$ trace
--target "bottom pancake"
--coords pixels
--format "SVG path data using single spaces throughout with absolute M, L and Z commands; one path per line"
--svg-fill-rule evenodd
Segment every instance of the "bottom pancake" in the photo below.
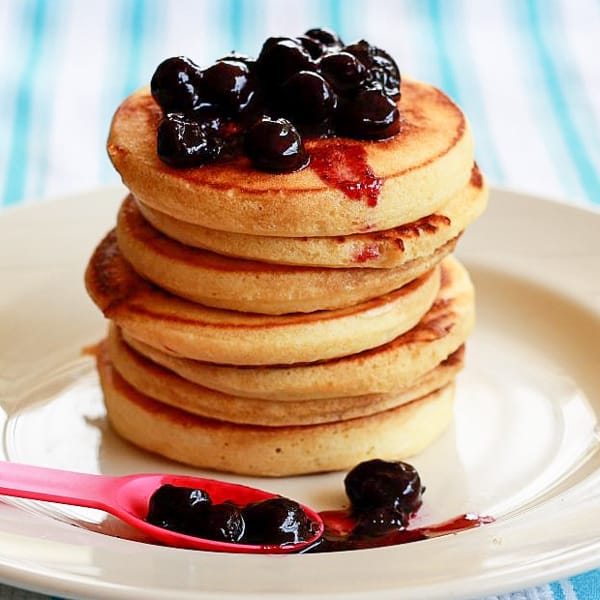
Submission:
M 254 476 L 286 476 L 349 469 L 361 461 L 377 458 L 392 460 L 405 459 L 420 452 L 432 443 L 451 423 L 453 411 L 454 383 L 449 384 L 417 400 L 370 416 L 317 425 L 274 427 L 235 424 L 201 417 L 156 401 L 139 392 L 125 381 L 111 365 L 105 353 L 98 353 L 98 368 L 109 421 L 118 434 L 139 447 L 179 462 L 203 468 Z

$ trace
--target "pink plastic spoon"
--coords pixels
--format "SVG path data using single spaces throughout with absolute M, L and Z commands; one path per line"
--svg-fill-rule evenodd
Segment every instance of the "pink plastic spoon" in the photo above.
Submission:
M 245 486 L 211 479 L 167 474 L 142 474 L 116 477 L 78 473 L 0 461 L 0 495 L 5 495 L 100 509 L 113 515 L 144 533 L 154 540 L 175 547 L 223 552 L 246 553 L 288 553 L 298 551 L 316 541 L 323 532 L 323 522 L 318 513 L 305 506 L 301 507 L 315 525 L 315 533 L 310 538 L 297 543 L 278 545 L 255 545 L 216 541 L 182 534 L 153 525 L 145 521 L 150 497 L 160 487 L 165 484 L 206 490 L 215 504 L 230 500 L 239 505 L 243 505 L 278 496 L 276 494 Z

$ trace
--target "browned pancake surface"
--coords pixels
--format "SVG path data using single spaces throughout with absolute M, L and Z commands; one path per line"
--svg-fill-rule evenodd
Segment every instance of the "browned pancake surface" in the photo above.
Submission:
M 226 393 L 248 397 L 277 399 L 284 397 L 291 399 L 326 398 L 392 392 L 400 387 L 406 386 L 441 362 L 464 343 L 472 329 L 475 318 L 474 289 L 467 272 L 453 256 L 442 263 L 442 285 L 433 305 L 414 328 L 387 343 L 366 351 L 339 358 L 308 364 L 249 366 L 233 366 L 186 359 L 167 353 L 136 339 L 124 331 L 125 340 L 140 353 L 189 380 Z
M 454 386 L 450 384 L 418 400 L 372 415 L 338 422 L 301 426 L 268 427 L 255 425 L 242 425 L 201 417 L 154 400 L 136 390 L 119 375 L 102 354 L 97 362 L 109 421 L 118 434 L 141 448 L 180 462 L 199 467 L 255 476 L 285 476 L 334 470 L 349 469 L 361 461 L 376 458 L 392 460 L 405 459 L 421 451 L 433 442 L 451 423 L 453 406 Z
M 293 425 L 307 425 L 345 420 L 377 413 L 420 398 L 450 383 L 463 366 L 465 350 L 462 346 L 445 360 L 430 371 L 419 377 L 409 385 L 398 389 L 393 393 L 310 400 L 292 400 L 283 395 L 275 400 L 242 397 L 222 393 L 189 381 L 169 370 L 143 357 L 126 344 L 116 328 L 111 328 L 106 347 L 112 365 L 127 382 L 140 392 L 158 401 L 204 417 L 236 423 L 262 425 L 274 427 Z
M 456 240 L 452 239 L 426 256 L 418 258 L 391 269 L 338 269 L 280 265 L 229 257 L 205 250 L 188 246 L 169 238 L 150 225 L 142 216 L 134 200 L 129 196 L 124 202 L 119 213 L 117 228 L 117 241 L 123 255 L 139 274 L 173 294 L 209 306 L 233 310 L 266 314 L 280 314 L 337 309 L 355 305 L 399 288 L 433 268 L 454 249 Z
M 324 237 L 289 237 L 263 236 L 226 232 L 179 220 L 137 201 L 139 208 L 146 219 L 157 229 L 169 237 L 187 245 L 206 249 L 224 255 L 277 264 L 341 268 L 393 268 L 429 255 L 458 235 L 484 211 L 487 202 L 488 190 L 478 167 L 474 164 L 469 183 L 434 213 L 392 229 L 381 231 Z
M 437 267 L 399 289 L 357 305 L 342 309 L 309 313 L 272 316 L 218 309 L 181 299 L 150 284 L 136 274 L 119 252 L 115 234 L 111 231 L 100 244 L 92 256 L 86 271 L 86 287 L 93 300 L 106 316 L 136 338 L 169 353 L 198 360 L 231 364 L 265 364 L 310 362 L 358 352 L 384 343 L 413 327 L 431 306 L 439 289 L 441 266 Z

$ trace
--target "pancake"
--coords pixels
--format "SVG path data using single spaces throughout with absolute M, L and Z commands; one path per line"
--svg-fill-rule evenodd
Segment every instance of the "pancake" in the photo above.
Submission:
M 434 304 L 415 327 L 384 345 L 353 355 L 317 363 L 284 366 L 238 367 L 186 359 L 168 354 L 138 340 L 123 332 L 123 336 L 129 345 L 152 361 L 173 371 L 186 379 L 227 394 L 254 398 L 298 400 L 392 393 L 400 388 L 408 386 L 415 380 L 433 369 L 463 344 L 474 326 L 475 317 L 474 290 L 467 271 L 453 256 L 442 262 L 442 284 Z
M 392 460 L 406 459 L 430 445 L 450 424 L 453 411 L 454 384 L 450 384 L 420 399 L 373 415 L 342 421 L 313 425 L 273 427 L 237 424 L 201 417 L 154 400 L 138 391 L 124 380 L 111 365 L 103 354 L 98 356 L 98 368 L 109 421 L 117 434 L 141 448 L 185 464 L 222 471 L 258 476 L 285 476 L 334 470 L 349 469 L 361 461 L 377 458 Z
M 469 183 L 434 213 L 415 221 L 384 231 L 327 237 L 286 237 L 262 236 L 225 232 L 178 220 L 138 201 L 139 209 L 152 226 L 171 238 L 187 245 L 206 249 L 224 255 L 280 264 L 337 268 L 394 268 L 430 254 L 457 236 L 484 211 L 489 193 L 478 168 L 474 164 Z
M 221 393 L 191 382 L 143 357 L 126 344 L 115 327 L 110 328 L 107 345 L 108 356 L 113 366 L 128 383 L 140 392 L 158 401 L 204 417 L 236 423 L 272 426 L 303 425 L 339 421 L 372 414 L 404 404 L 428 394 L 450 383 L 463 366 L 464 350 L 463 345 L 443 362 L 408 386 L 389 394 L 374 394 L 315 400 L 290 400 L 283 396 L 275 400 L 247 398 Z
M 116 229 L 118 246 L 126 260 L 142 276 L 175 295 L 209 306 L 233 310 L 266 314 L 279 314 L 337 309 L 352 306 L 397 289 L 429 271 L 454 249 L 455 240 L 450 240 L 432 253 L 391 269 L 337 269 L 278 265 L 227 257 L 208 251 L 187 246 L 172 240 L 152 227 L 143 217 L 130 195 L 124 202 L 120 210 Z
M 349 308 L 311 313 L 274 316 L 238 312 L 211 308 L 176 297 L 145 281 L 129 265 L 120 254 L 114 231 L 107 235 L 94 252 L 86 270 L 86 286 L 89 294 L 105 315 L 133 337 L 168 353 L 203 361 L 240 365 L 283 364 L 317 361 L 351 354 L 386 343 L 413 327 L 432 305 L 440 286 L 440 266 L 395 291 Z
M 185 222 L 198 224 L 213 229 L 256 235 L 293 237 L 308 236 L 331 236 L 387 230 L 432 214 L 468 183 L 473 163 L 473 145 L 469 126 L 461 110 L 441 91 L 424 83 L 404 79 L 400 101 L 401 131 L 396 137 L 380 141 L 355 140 L 337 137 L 306 140 L 306 146 L 311 156 L 311 164 L 305 169 L 291 173 L 275 175 L 253 169 L 248 159 L 243 157 L 190 169 L 177 169 L 168 166 L 158 158 L 156 150 L 156 131 L 162 113 L 147 88 L 137 91 L 124 101 L 114 115 L 108 141 L 108 153 L 116 169 L 133 195 L 146 205 Z

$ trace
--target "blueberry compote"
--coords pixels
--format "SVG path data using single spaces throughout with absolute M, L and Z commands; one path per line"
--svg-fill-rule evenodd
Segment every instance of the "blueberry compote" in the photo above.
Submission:
M 164 112 L 157 136 L 158 155 L 165 163 L 178 168 L 195 167 L 245 153 L 255 168 L 272 172 L 289 172 L 301 169 L 309 163 L 310 157 L 304 146 L 304 138 L 343 136 L 358 139 L 380 140 L 395 136 L 400 131 L 400 117 L 397 106 L 400 95 L 401 80 L 397 65 L 388 53 L 363 40 L 346 46 L 333 31 L 317 27 L 298 37 L 273 37 L 266 40 L 256 60 L 233 52 L 203 70 L 186 57 L 170 57 L 159 65 L 151 80 L 151 93 Z
M 323 537 L 301 552 L 307 553 L 352 550 L 403 544 L 458 532 L 493 522 L 493 518 L 467 513 L 444 522 L 419 528 L 409 528 L 410 519 L 420 507 L 425 489 L 415 468 L 404 462 L 375 459 L 358 464 L 347 475 L 343 483 L 351 506 L 347 509 L 320 512 L 325 526 Z M 300 542 L 315 534 L 314 524 L 298 503 L 280 496 L 242 506 L 227 502 L 214 504 L 204 490 L 164 485 L 155 492 L 150 500 L 147 521 L 155 525 L 193 536 L 227 542 L 262 545 L 282 545 Z
M 263 545 L 281 545 L 300 542 L 313 536 L 315 532 L 313 523 L 298 503 L 283 497 L 276 497 L 246 505 L 240 506 L 228 501 L 221 503 L 213 503 L 206 491 L 166 484 L 160 487 L 150 498 L 148 513 L 146 519 L 149 523 L 184 534 L 224 542 Z
M 362 513 L 375 509 L 389 509 L 408 516 L 419 508 L 422 502 L 422 494 L 424 490 L 421 483 L 419 474 L 413 466 L 402 462 L 391 462 L 378 459 L 374 459 L 359 464 L 348 473 L 344 481 L 345 489 L 354 511 L 358 513 Z
M 421 483 L 420 476 L 413 466 L 403 462 L 374 459 L 359 464 L 348 473 L 344 481 L 345 489 L 351 505 L 347 510 L 324 511 L 320 514 L 326 526 L 322 538 L 302 552 L 327 552 L 371 548 L 402 544 L 457 532 L 490 523 L 493 519 L 472 514 L 464 514 L 443 523 L 415 529 L 408 529 L 410 519 L 421 505 L 424 488 Z
M 312 534 L 312 522 L 297 502 L 281 497 L 277 497 L 247 505 L 243 510 L 243 515 L 246 525 L 245 542 L 251 544 L 264 544 L 266 540 L 274 540 L 268 543 L 275 543 L 280 544 L 301 542 Z

